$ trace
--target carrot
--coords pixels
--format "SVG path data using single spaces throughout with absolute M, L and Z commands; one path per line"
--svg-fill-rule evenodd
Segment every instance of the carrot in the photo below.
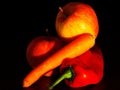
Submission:
M 73 58 L 82 54 L 88 50 L 92 47 L 94 46 L 95 42 L 95 38 L 89 34 L 84 34 L 79 36 L 74 40 L 72 41 L 56 52 L 48 58 L 42 63 L 35 68 L 24 78 L 23 83 L 23 87 L 28 87 L 30 86 L 35 82 L 47 72 L 51 70 L 56 68 L 57 67 L 61 65 L 62 61 L 66 58 Z

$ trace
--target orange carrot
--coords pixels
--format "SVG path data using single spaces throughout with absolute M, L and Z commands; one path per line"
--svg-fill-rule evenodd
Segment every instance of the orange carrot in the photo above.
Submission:
M 82 54 L 88 50 L 92 47 L 94 46 L 95 42 L 95 38 L 89 34 L 85 34 L 81 35 L 77 38 L 68 44 L 66 45 L 55 53 L 45 60 L 44 61 L 44 62 L 39 65 L 35 68 L 24 78 L 23 83 L 23 87 L 28 87 L 30 86 L 35 82 L 47 72 L 51 70 L 56 68 L 57 67 L 61 65 L 62 61 L 66 58 L 73 58 Z

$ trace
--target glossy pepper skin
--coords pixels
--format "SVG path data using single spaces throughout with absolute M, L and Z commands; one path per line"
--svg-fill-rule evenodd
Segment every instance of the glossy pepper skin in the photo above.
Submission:
M 82 87 L 87 86 L 92 84 L 96 84 L 100 82 L 102 80 L 104 73 L 104 61 L 101 49 L 97 46 L 94 46 L 93 48 L 81 55 L 75 58 L 69 59 L 71 58 L 67 58 L 65 59 L 60 67 L 60 71 L 61 75 L 65 73 L 68 69 L 68 68 L 72 68 L 68 71 L 70 71 L 69 74 L 70 78 L 68 78 L 64 79 L 66 84 L 71 87 L 74 88 Z M 70 75 L 71 73 L 71 77 Z M 54 84 L 53 86 L 55 86 Z
M 72 59 L 68 59 L 64 60 L 64 61 L 61 66 L 60 69 L 61 75 L 64 71 L 64 70 L 70 66 L 72 67 L 74 75 L 73 76 L 73 80 L 71 81 L 67 79 L 65 79 L 65 82 L 68 86 L 73 87 L 73 88 L 86 86 L 92 84 L 96 84 L 100 82 L 103 76 L 104 71 L 104 67 L 103 56 L 101 51 L 100 48 L 96 47 L 93 48 L 80 56 L 77 57 Z

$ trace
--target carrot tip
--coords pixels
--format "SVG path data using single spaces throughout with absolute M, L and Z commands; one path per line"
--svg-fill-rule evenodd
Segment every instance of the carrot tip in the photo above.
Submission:
M 29 87 L 30 85 L 31 84 L 27 81 L 23 81 L 23 88 Z

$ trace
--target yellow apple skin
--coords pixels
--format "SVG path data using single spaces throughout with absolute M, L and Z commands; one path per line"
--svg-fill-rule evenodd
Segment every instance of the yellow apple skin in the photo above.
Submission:
M 91 34 L 95 38 L 97 37 L 99 29 L 98 20 L 97 16 L 93 8 L 89 5 L 84 3 L 78 2 L 71 2 L 62 7 L 62 10 L 59 11 L 56 18 L 56 24 L 55 22 L 56 31 L 60 37 L 64 39 L 68 39 L 73 38 L 79 35 L 87 33 Z

